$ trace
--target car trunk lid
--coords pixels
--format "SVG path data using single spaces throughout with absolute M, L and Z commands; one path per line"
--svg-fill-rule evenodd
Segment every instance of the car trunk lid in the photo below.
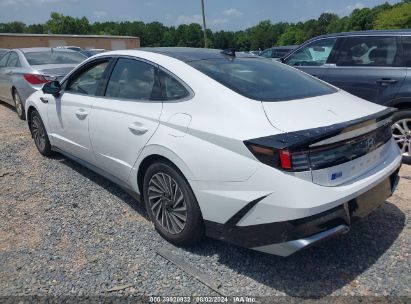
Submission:
M 344 183 L 361 175 L 375 167 L 388 155 L 388 142 L 391 138 L 391 115 L 395 109 L 382 107 L 356 98 L 346 93 L 339 93 L 332 95 L 327 95 L 307 100 L 280 102 L 264 102 L 263 106 L 270 123 L 285 133 L 253 140 L 253 144 L 272 147 L 279 151 L 285 151 L 293 166 L 288 170 L 297 176 L 308 176 L 302 172 L 311 172 L 311 179 L 314 183 L 326 186 L 334 186 Z
M 51 64 L 49 65 L 32 66 L 32 68 L 38 71 L 38 73 L 48 77 L 51 80 L 62 80 L 63 77 L 73 70 L 76 65 L 68 64 Z

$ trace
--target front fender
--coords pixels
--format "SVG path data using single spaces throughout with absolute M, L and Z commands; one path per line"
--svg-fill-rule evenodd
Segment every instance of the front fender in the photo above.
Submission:
M 36 92 L 31 95 L 30 95 L 26 101 L 25 110 L 27 119 L 27 123 L 30 124 L 30 117 L 29 113 L 33 110 L 33 108 L 38 112 L 42 120 L 45 127 L 47 133 L 49 133 L 48 117 L 47 112 L 47 104 L 44 103 L 40 101 L 40 97 L 43 95 L 42 92 Z

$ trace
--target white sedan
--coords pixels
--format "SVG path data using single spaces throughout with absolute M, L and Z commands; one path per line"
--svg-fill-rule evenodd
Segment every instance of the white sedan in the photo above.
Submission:
M 286 256 L 328 238 L 347 232 L 354 221 L 367 215 L 382 204 L 394 191 L 402 156 L 391 134 L 391 116 L 394 110 L 362 100 L 291 67 L 256 56 L 220 50 L 180 48 L 154 48 L 103 53 L 86 60 L 60 82 L 51 82 L 28 98 L 26 109 L 29 127 L 39 152 L 45 156 L 57 151 L 75 160 L 139 196 L 144 203 L 157 231 L 167 240 L 178 245 L 190 244 L 199 240 L 205 235 L 256 250 Z

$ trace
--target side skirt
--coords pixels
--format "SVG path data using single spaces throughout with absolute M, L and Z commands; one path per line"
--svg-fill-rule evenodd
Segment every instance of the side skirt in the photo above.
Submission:
M 68 153 L 58 148 L 53 146 L 52 150 L 61 154 L 76 162 L 85 167 L 100 175 L 109 180 L 117 185 L 139 202 L 141 202 L 141 196 L 131 188 L 128 184 L 121 180 L 104 170 L 98 167 L 94 166 L 94 165 Z

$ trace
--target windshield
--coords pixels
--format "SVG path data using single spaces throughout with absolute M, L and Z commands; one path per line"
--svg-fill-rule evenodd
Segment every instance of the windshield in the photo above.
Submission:
M 85 56 L 77 52 L 71 51 L 43 51 L 41 52 L 29 52 L 24 54 L 25 57 L 30 65 L 36 65 L 57 64 L 76 64 L 80 63 L 86 59 Z
M 233 59 L 212 59 L 187 62 L 192 66 L 220 83 L 246 97 L 257 100 L 266 101 L 280 101 L 305 98 L 335 93 L 336 89 L 314 78 L 286 65 L 261 58 L 235 58 Z

